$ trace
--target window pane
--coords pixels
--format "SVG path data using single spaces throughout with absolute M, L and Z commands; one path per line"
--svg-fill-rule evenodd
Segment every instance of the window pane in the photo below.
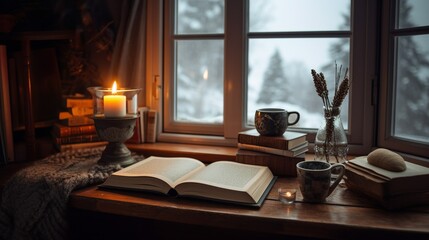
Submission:
M 429 16 L 428 18 L 429 0 L 397 0 L 398 2 L 397 7 L 398 5 L 397 18 L 397 28 L 406 28 L 424 26 L 429 26 Z
M 429 143 L 429 91 L 429 44 L 429 35 L 418 35 L 416 36 L 406 36 L 396 37 L 397 56 L 396 63 L 396 91 L 394 111 L 394 131 L 393 135 L 399 137 L 422 142 Z
M 176 15 L 176 28 L 175 30 L 176 34 L 195 34 L 224 33 L 224 0 L 212 0 L 208 1 L 194 0 L 178 0 L 177 2 Z
M 181 40 L 176 42 L 176 53 L 177 65 L 175 71 L 177 86 L 176 84 L 175 121 L 182 121 L 200 123 L 223 123 L 223 44 L 223 40 Z
M 293 0 L 250 0 L 249 15 L 250 21 L 249 28 L 250 32 L 268 32 L 291 31 L 315 31 L 338 30 L 350 30 L 350 0 L 301 0 L 297 1 Z
M 256 109 L 264 107 L 273 107 L 284 108 L 289 111 L 299 111 L 301 116 L 299 123 L 293 127 L 310 128 L 318 128 L 323 120 L 323 104 L 321 98 L 317 95 L 311 75 L 311 69 L 315 69 L 318 72 L 323 72 L 328 83 L 328 88 L 331 100 L 333 98 L 334 88 L 335 60 L 338 66 L 343 65 L 341 80 L 344 76 L 344 69 L 349 66 L 349 50 L 350 42 L 349 38 L 322 38 L 300 39 L 251 39 L 249 42 L 249 65 L 247 99 L 248 99 L 247 116 L 247 124 L 254 124 L 254 114 Z M 348 98 L 346 98 L 341 107 L 341 115 L 345 129 L 348 127 Z

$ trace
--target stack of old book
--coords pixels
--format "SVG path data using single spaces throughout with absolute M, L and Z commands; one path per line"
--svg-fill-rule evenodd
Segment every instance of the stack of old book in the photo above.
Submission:
M 93 104 L 92 99 L 90 99 L 79 97 L 66 97 L 64 100 L 65 111 L 60 112 L 59 117 L 59 121 L 54 124 L 51 132 L 53 137 L 54 145 L 59 151 L 63 151 L 88 147 L 93 147 L 105 145 L 107 143 L 100 140 L 99 136 L 97 135 L 93 119 L 90 117 L 93 113 Z
M 93 100 L 88 98 L 71 96 L 69 97 L 65 96 L 63 102 L 64 100 L 63 107 L 64 111 L 59 113 L 59 117 L 60 123 L 66 126 L 78 126 L 89 125 L 94 124 L 94 120 L 90 117 L 93 113 Z
M 258 133 L 256 129 L 252 129 L 238 133 L 238 149 L 236 157 L 237 162 L 259 165 L 268 166 L 275 175 L 282 176 L 297 176 L 296 168 L 296 164 L 301 161 L 305 160 L 305 154 L 308 150 L 308 142 L 306 138 L 307 134 L 289 131 L 287 131 L 281 136 L 263 136 Z
M 382 206 L 388 209 L 396 209 L 425 204 L 429 204 L 429 168 L 405 161 L 406 167 L 405 171 L 397 172 L 386 170 L 368 163 L 367 156 L 360 156 L 345 163 L 346 167 L 345 180 L 346 185 L 350 190 L 362 193 L 378 202 Z

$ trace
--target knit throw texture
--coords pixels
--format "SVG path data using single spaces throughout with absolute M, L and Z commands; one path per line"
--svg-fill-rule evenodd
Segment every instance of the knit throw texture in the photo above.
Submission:
M 73 190 L 92 185 L 101 183 L 114 172 L 122 168 L 118 165 L 98 165 L 97 162 L 100 158 L 104 147 L 98 147 L 68 151 L 56 154 L 39 161 L 15 174 L 6 184 L 1 195 L 0 216 L 0 239 L 67 239 L 69 226 L 67 220 L 67 204 L 69 195 Z M 140 155 L 132 155 L 138 161 L 142 160 L 144 157 Z

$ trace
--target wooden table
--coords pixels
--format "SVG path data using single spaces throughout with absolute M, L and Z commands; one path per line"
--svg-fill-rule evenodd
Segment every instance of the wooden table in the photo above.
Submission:
M 128 238 L 147 238 L 165 239 L 173 237 L 177 239 L 219 239 L 225 237 L 230 237 L 240 239 L 261 239 L 278 238 L 286 236 L 302 239 L 312 238 L 331 239 L 429 239 L 429 206 L 409 208 L 399 211 L 390 211 L 382 209 L 374 202 L 362 195 L 353 192 L 340 185 L 323 204 L 306 203 L 302 201 L 302 197 L 298 189 L 297 194 L 297 201 L 291 205 L 284 205 L 277 199 L 277 190 L 280 187 L 297 188 L 297 178 L 279 178 L 261 208 L 257 209 L 200 200 L 187 198 L 175 198 L 148 193 L 121 191 L 100 190 L 95 186 L 73 192 L 69 200 L 69 205 L 74 209 L 79 229 L 85 234 L 89 234 L 82 229 L 89 225 L 88 229 L 98 229 L 96 237 L 104 233 L 106 237 L 114 238 L 128 234 Z M 93 218 L 94 214 L 101 214 L 101 217 Z

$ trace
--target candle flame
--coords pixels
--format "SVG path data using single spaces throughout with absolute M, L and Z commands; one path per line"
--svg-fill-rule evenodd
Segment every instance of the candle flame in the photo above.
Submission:
M 116 94 L 117 92 L 117 84 L 115 80 L 112 87 L 112 94 Z
M 206 69 L 203 74 L 203 79 L 206 80 L 208 79 L 208 69 Z
M 291 197 L 292 194 L 290 192 L 286 192 L 286 197 Z

